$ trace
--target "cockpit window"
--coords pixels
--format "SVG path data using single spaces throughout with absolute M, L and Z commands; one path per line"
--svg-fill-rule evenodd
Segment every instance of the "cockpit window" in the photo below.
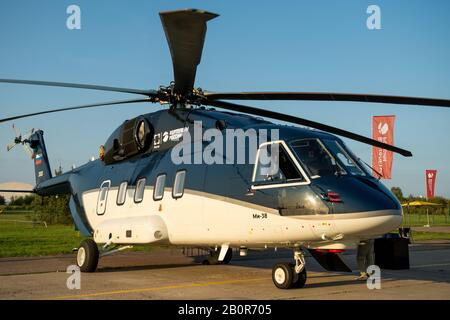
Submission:
M 345 175 L 349 173 L 353 175 L 364 175 L 364 172 L 360 169 L 356 163 L 339 143 L 338 141 L 334 140 L 305 139 L 291 142 L 291 146 L 297 156 L 309 172 L 312 178 L 316 178 L 324 176 L 341 175 Z
M 332 140 L 324 139 L 323 142 L 328 149 L 337 157 L 340 163 L 344 166 L 346 171 L 353 175 L 366 175 L 363 171 L 358 165 L 351 157 L 341 144 L 337 141 L 336 140 Z
M 295 153 L 302 163 L 306 167 L 310 174 L 311 178 L 315 178 L 323 176 L 335 175 L 337 172 L 341 173 L 345 173 L 332 155 L 324 146 L 318 139 L 305 139 L 303 140 L 295 141 L 290 144 Z
M 298 166 L 295 162 L 294 155 L 290 154 L 285 145 L 284 142 L 272 142 L 261 145 L 258 151 L 253 177 L 252 181 L 258 186 L 264 187 L 277 186 L 281 185 L 286 186 L 308 184 L 309 180 L 304 172 Z

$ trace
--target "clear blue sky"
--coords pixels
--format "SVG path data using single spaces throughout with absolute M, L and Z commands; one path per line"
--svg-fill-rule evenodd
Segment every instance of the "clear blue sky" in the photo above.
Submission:
M 220 17 L 210 22 L 201 65 L 198 69 L 196 85 L 211 91 L 279 90 L 294 91 L 330 91 L 420 96 L 450 99 L 450 1 L 445 1 L 243 1 L 109 1 L 103 0 L 41 1 L 1 0 L 0 5 L 0 78 L 10 78 L 89 83 L 124 87 L 151 88 L 169 84 L 173 77 L 170 56 L 158 15 L 159 11 L 186 8 L 199 8 L 218 13 Z M 425 195 L 425 169 L 438 169 L 436 194 L 450 197 L 450 110 L 442 108 L 353 103 L 291 102 L 255 102 L 251 105 L 292 114 L 370 136 L 372 115 L 396 115 L 395 144 L 414 153 L 413 159 L 395 155 L 392 180 L 386 181 L 387 187 L 400 186 L 406 194 Z M 67 170 L 72 164 L 80 165 L 98 153 L 98 147 L 123 120 L 158 109 L 160 105 L 134 105 L 69 112 L 19 120 L 14 123 L 24 132 L 31 127 L 44 129 L 52 169 L 60 164 Z M 77 90 L 0 84 L 0 117 L 86 103 L 128 98 L 129 95 Z M 0 182 L 19 181 L 34 183 L 33 164 L 19 147 L 8 153 L 5 146 L 14 138 L 10 123 L 0 125 Z M 81 7 L 82 29 L 69 31 L 66 27 L 66 7 L 74 3 Z M 366 28 L 367 8 L 371 3 L 381 7 L 382 29 L 371 31 Z M 345 140 L 353 151 L 367 162 L 371 161 L 371 146 Z

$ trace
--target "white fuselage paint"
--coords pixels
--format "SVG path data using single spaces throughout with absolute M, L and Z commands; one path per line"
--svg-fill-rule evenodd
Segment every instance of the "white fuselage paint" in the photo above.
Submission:
M 321 246 L 344 249 L 355 245 L 357 241 L 386 233 L 398 227 L 401 223 L 402 216 L 397 210 L 375 211 L 358 213 L 296 216 L 280 216 L 276 210 L 242 201 L 186 189 L 180 199 L 173 199 L 171 188 L 165 188 L 163 200 L 153 201 L 153 187 L 146 187 L 143 202 L 134 203 L 134 188 L 128 189 L 125 203 L 121 205 L 116 204 L 118 188 L 114 187 L 109 189 L 106 201 L 106 209 L 103 215 L 97 215 L 97 206 L 100 189 L 83 192 L 82 199 L 87 218 L 95 233 L 100 230 L 103 235 L 109 233 L 108 227 L 115 232 L 124 232 L 126 231 L 111 227 L 128 221 L 129 228 L 133 228 L 133 221 L 140 221 L 144 217 L 159 217 L 156 221 L 162 221 L 166 228 L 166 242 L 177 245 L 210 246 L 225 244 L 233 246 L 257 247 L 301 244 L 313 247 Z M 157 242 L 157 239 L 150 240 L 144 235 L 138 235 L 138 239 L 146 239 L 144 243 Z M 128 240 L 119 242 L 130 244 L 144 242 L 134 241 L 135 237 Z M 147 232 L 146 228 L 136 228 L 133 234 Z M 100 243 L 104 243 L 108 240 L 102 236 L 95 240 Z M 149 228 L 148 232 L 153 232 L 157 229 Z M 122 240 L 126 236 L 121 235 Z

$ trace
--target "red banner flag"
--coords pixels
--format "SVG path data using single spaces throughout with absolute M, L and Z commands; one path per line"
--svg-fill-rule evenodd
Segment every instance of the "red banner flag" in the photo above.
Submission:
M 435 193 L 435 185 L 437 170 L 426 170 L 426 183 L 427 199 L 433 198 Z
M 393 145 L 394 143 L 394 122 L 395 118 L 394 114 L 389 116 L 373 116 L 372 123 L 372 139 L 388 144 Z M 374 168 L 373 175 L 376 177 L 380 177 L 384 179 L 391 179 L 392 166 L 393 156 L 393 152 L 377 147 L 373 146 L 372 153 L 372 167 Z

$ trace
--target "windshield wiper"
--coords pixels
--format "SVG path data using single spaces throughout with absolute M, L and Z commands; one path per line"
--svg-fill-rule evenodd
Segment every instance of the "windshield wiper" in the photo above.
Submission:
M 384 176 L 376 170 L 371 166 L 363 160 L 360 158 L 358 158 L 358 161 L 360 161 L 366 165 L 368 167 L 374 171 L 378 176 L 378 180 L 379 180 Z

